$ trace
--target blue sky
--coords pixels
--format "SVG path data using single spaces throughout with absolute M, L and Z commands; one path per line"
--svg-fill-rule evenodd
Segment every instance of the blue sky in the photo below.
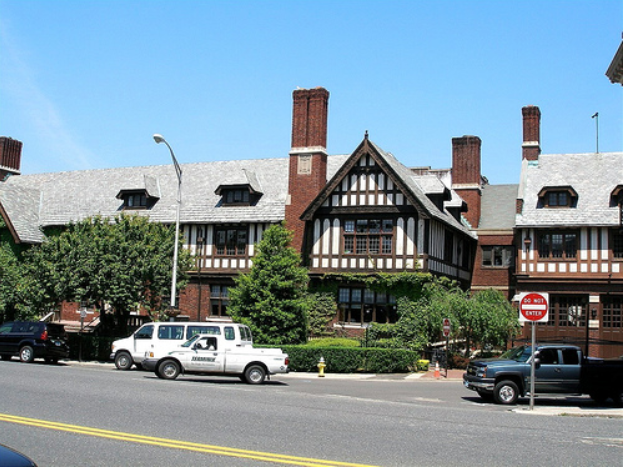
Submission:
M 464 1 L 278 1 L 154 1 L 0 0 L 0 134 L 23 141 L 22 170 L 23 174 L 171 163 L 167 149 L 152 140 L 153 133 L 164 134 L 180 162 L 287 157 L 290 145 L 293 89 L 322 86 L 330 91 L 328 153 L 349 154 L 358 146 L 367 130 L 373 141 L 408 166 L 450 167 L 452 137 L 477 134 L 482 140 L 482 171 L 492 183 L 518 183 L 522 140 L 521 107 L 532 104 L 542 109 L 541 144 L 543 153 L 595 152 L 596 129 L 592 114 L 599 112 L 599 151 L 623 151 L 623 97 L 621 85 L 611 84 L 604 74 L 621 40 L 623 28 L 623 4 L 620 0 Z

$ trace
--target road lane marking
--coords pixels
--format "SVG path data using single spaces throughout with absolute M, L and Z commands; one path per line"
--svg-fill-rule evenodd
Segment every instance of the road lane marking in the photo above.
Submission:
M 301 457 L 232 448 L 154 437 L 139 435 L 130 433 L 113 431 L 30 418 L 16 416 L 0 413 L 0 420 L 5 422 L 75 433 L 116 440 L 191 451 L 232 457 L 245 458 L 260 461 L 310 467 L 325 467 L 329 466 L 346 467 L 376 467 L 369 465 Z

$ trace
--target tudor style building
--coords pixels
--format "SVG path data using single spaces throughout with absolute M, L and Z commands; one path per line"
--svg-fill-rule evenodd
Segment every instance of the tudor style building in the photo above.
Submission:
M 588 345 L 591 355 L 622 355 L 622 153 L 543 155 L 540 150 L 540 110 L 532 105 L 523 108 L 522 171 L 520 185 L 490 185 L 481 172 L 481 139 L 475 136 L 452 138 L 452 169 L 408 168 L 371 141 L 367 133 L 350 156 L 327 154 L 328 90 L 316 88 L 294 90 L 291 150 L 284 158 L 182 164 L 184 179 L 180 218 L 184 245 L 196 259 L 190 282 L 177 299 L 183 318 L 192 320 L 227 319 L 228 293 L 236 275 L 250 270 L 256 245 L 269 226 L 283 222 L 294 232 L 294 243 L 313 281 L 337 277 L 337 313 L 333 324 L 357 335 L 371 322 L 393 322 L 397 319 L 395 297 L 386 292 L 368 290 L 359 277 L 377 273 L 426 272 L 454 279 L 474 292 L 489 288 L 499 289 L 512 301 L 524 290 L 550 293 L 550 322 L 539 326 L 540 340 L 565 339 Z M 123 211 L 148 216 L 152 222 L 175 223 L 177 178 L 170 165 L 20 175 L 21 142 L 0 137 L 0 213 L 16 243 L 37 244 L 44 240 L 44 230 L 95 215 L 114 216 Z M 79 304 L 64 304 L 55 318 L 67 322 L 79 321 Z
M 250 269 L 256 245 L 269 225 L 286 221 L 287 228 L 294 231 L 294 244 L 313 277 L 328 272 L 340 273 L 425 272 L 447 276 L 469 286 L 476 238 L 464 224 L 459 213 L 467 208 L 460 198 L 435 177 L 413 172 L 365 137 L 352 155 L 328 156 L 326 148 L 329 92 L 322 88 L 293 91 L 292 147 L 288 158 L 182 164 L 184 178 L 180 220 L 185 247 L 194 255 L 196 268 L 187 287 L 180 292 L 178 304 L 183 316 L 193 320 L 227 318 L 228 288 L 234 285 L 234 276 Z M 149 217 L 151 221 L 171 224 L 175 220 L 177 180 L 171 166 L 165 165 L 15 176 L 9 176 L 0 186 L 0 211 L 16 243 L 41 243 L 46 228 L 64 225 L 93 215 L 114 216 L 123 211 Z M 380 292 L 374 293 L 356 281 L 342 284 L 337 297 L 339 309 L 335 322 L 359 332 L 371 321 L 392 322 L 396 319 L 394 297 Z M 57 318 L 66 321 L 78 321 L 78 305 L 65 303 Z M 19 174 L 19 157 L 10 157 L 12 174 Z

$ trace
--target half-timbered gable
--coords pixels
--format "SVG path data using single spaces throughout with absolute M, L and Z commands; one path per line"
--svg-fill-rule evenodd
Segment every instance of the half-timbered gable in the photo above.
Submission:
M 392 155 L 383 151 L 365 136 L 364 140 L 301 216 L 308 224 L 308 264 L 312 273 L 337 272 L 378 272 L 427 271 L 466 281 L 470 280 L 470 259 L 475 242 L 468 230 L 443 205 L 452 201 L 451 191 L 435 177 L 419 175 L 404 166 Z M 455 198 L 453 206 L 462 206 L 461 200 Z

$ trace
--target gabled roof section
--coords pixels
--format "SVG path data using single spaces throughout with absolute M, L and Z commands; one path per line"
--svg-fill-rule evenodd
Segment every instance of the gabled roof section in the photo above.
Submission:
M 611 195 L 617 186 L 623 184 L 623 152 L 616 153 L 541 154 L 537 161 L 528 162 L 523 166 L 518 198 L 522 203 L 522 212 L 516 215 L 516 227 L 564 227 L 587 226 L 619 226 L 619 208 L 611 202 Z M 573 187 L 578 196 L 575 209 L 542 209 L 539 196 L 544 187 Z
M 370 140 L 367 135 L 343 165 L 335 174 L 319 194 L 308 207 L 301 216 L 301 220 L 311 220 L 314 214 L 355 166 L 363 155 L 368 154 L 402 192 L 417 211 L 421 217 L 437 219 L 458 230 L 472 235 L 468 229 L 445 210 L 440 210 L 426 195 L 415 179 L 416 175 L 408 168 L 402 164 L 391 154 L 384 151 Z M 438 184 L 437 189 L 444 191 Z
M 16 243 L 26 243 L 37 244 L 43 242 L 43 234 L 39 228 L 39 211 L 41 194 L 39 190 L 22 187 L 16 187 L 10 186 L 5 183 L 0 183 L 0 214 L 6 223 Z

